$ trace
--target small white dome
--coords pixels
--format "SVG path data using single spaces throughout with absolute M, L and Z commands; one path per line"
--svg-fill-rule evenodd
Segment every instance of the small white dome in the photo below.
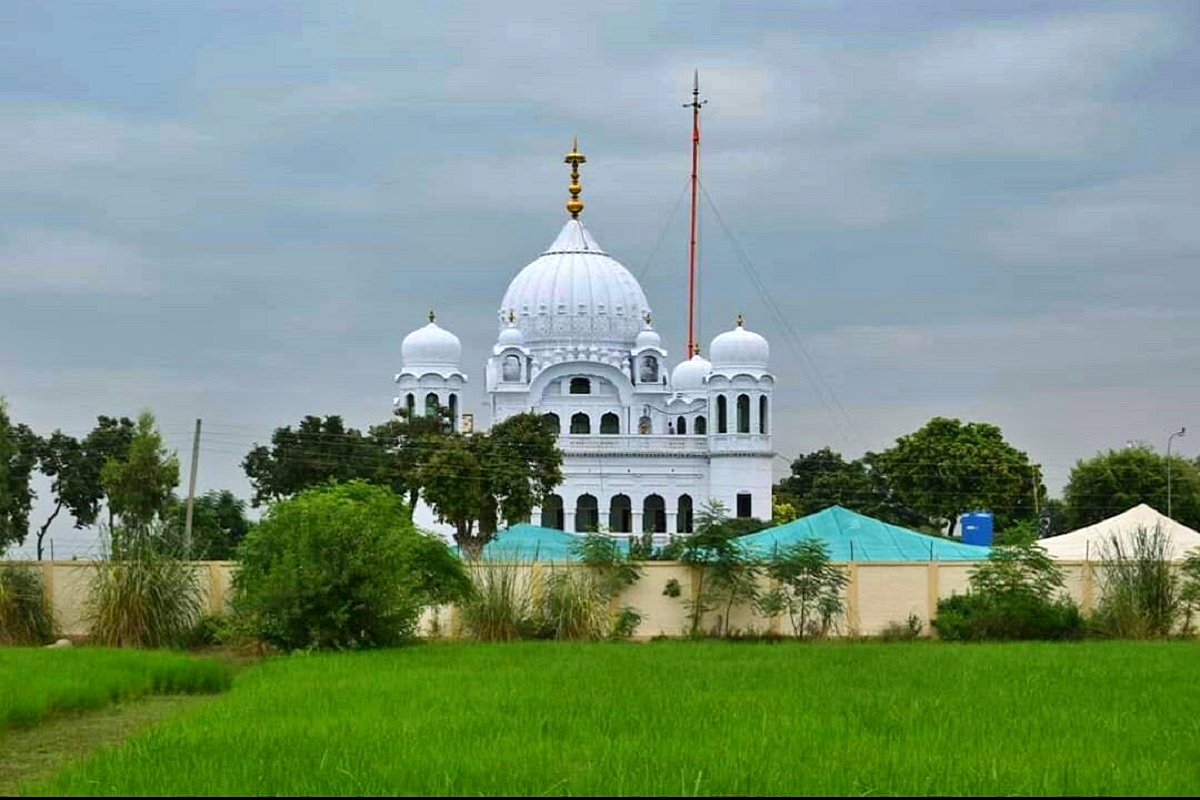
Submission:
M 662 343 L 661 336 L 651 327 L 649 323 L 646 324 L 637 336 L 634 349 L 639 350 L 650 348 L 662 349 Z
M 524 336 L 514 321 L 509 323 L 507 327 L 502 330 L 499 336 L 497 344 L 501 347 L 508 347 L 512 346 L 519 347 L 523 346 L 524 342 Z
M 671 383 L 673 389 L 678 392 L 698 391 L 704 389 L 704 381 L 711 371 L 712 365 L 708 360 L 699 355 L 693 355 L 691 359 L 680 363 L 672 370 Z
M 459 339 L 455 335 L 439 326 L 431 320 L 429 324 L 407 335 L 402 342 L 401 357 L 403 369 L 411 369 L 416 367 L 427 368 L 458 368 L 460 363 L 462 347 Z
M 712 366 L 716 369 L 740 367 L 761 369 L 768 367 L 769 355 L 769 346 L 767 340 L 759 334 L 743 329 L 740 318 L 738 324 L 733 330 L 722 333 L 712 340 L 709 350 L 712 357 Z

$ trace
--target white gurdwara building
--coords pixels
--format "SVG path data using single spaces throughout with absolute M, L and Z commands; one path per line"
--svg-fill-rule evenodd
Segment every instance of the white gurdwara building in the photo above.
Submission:
M 734 328 L 712 339 L 708 361 L 697 352 L 668 370 L 668 352 L 652 324 L 651 309 L 639 282 L 621 263 L 605 252 L 582 224 L 578 164 L 586 160 L 575 148 L 565 159 L 572 169 L 567 208 L 571 216 L 550 246 L 511 281 L 498 309 L 498 337 L 484 371 L 492 422 L 529 410 L 540 415 L 557 435 L 563 455 L 563 483 L 529 521 L 551 528 L 621 534 L 649 532 L 666 536 L 692 532 L 694 511 L 711 500 L 720 500 L 732 516 L 771 519 L 772 457 L 771 412 L 774 378 L 769 369 L 769 344 L 763 337 L 744 328 L 740 315 Z M 429 324 L 404 338 L 397 404 L 432 412 L 438 404 L 450 408 L 456 426 L 467 427 L 458 413 L 467 379 L 461 369 L 461 343 L 452 333 L 436 325 L 431 312 Z

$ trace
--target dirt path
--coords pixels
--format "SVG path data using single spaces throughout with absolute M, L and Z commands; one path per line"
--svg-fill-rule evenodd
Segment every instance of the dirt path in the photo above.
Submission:
M 188 708 L 217 699 L 221 695 L 173 695 L 169 696 L 150 696 L 94 711 L 57 714 L 29 729 L 0 731 L 0 796 L 14 796 L 22 782 L 51 775 L 72 761 L 85 757 L 101 748 L 118 744 L 137 731 Z

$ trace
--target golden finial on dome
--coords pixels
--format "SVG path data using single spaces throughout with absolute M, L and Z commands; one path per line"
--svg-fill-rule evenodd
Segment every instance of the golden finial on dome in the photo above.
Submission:
M 693 356 L 699 356 L 701 347 L 700 342 L 697 341 L 693 343 Z
M 581 192 L 580 177 L 578 169 L 579 164 L 586 163 L 586 157 L 577 150 L 577 137 L 573 143 L 572 151 L 564 157 L 564 163 L 571 165 L 569 192 L 571 196 L 566 203 L 566 208 L 571 215 L 573 219 L 577 219 L 579 214 L 584 208 L 584 203 L 578 198 Z
M 510 308 L 508 315 L 507 321 L 511 324 L 515 323 L 516 319 L 514 311 Z
M 651 314 L 648 310 L 644 316 L 644 321 L 647 326 L 651 325 L 651 321 L 652 319 Z
M 431 308 L 428 312 L 428 318 L 430 323 L 433 323 L 435 319 L 435 311 Z
M 744 321 L 743 314 L 739 313 L 736 318 L 736 324 L 738 328 L 742 328 Z

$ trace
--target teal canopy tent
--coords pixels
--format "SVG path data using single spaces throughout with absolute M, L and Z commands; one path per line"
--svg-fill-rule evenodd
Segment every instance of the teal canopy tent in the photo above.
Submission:
M 511 561 L 577 561 L 578 557 L 573 551 L 573 546 L 584 539 L 584 534 L 575 533 L 523 523 L 499 531 L 496 537 L 483 548 L 482 558 L 486 560 Z M 628 542 L 623 537 L 617 539 L 617 544 L 627 551 Z
M 991 551 L 989 547 L 962 544 L 954 541 L 924 534 L 868 517 L 836 505 L 790 522 L 741 537 L 740 541 L 755 555 L 768 557 L 776 544 L 781 548 L 807 538 L 814 538 L 826 544 L 832 561 L 970 561 L 986 559 Z

